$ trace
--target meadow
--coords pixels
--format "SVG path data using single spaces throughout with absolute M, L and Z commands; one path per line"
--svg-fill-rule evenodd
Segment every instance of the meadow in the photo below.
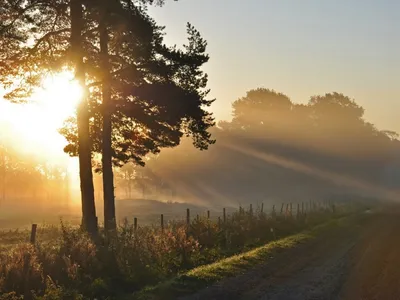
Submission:
M 0 232 L 0 283 L 1 299 L 119 299 L 128 295 L 133 296 L 145 288 L 164 282 L 195 268 L 219 261 L 224 258 L 237 255 L 265 244 L 305 230 L 334 218 L 359 210 L 359 205 L 339 203 L 313 203 L 277 206 L 265 213 L 264 206 L 243 208 L 231 213 L 221 214 L 212 218 L 206 214 L 191 216 L 185 220 L 173 220 L 163 223 L 159 222 L 152 225 L 142 225 L 126 220 L 121 223 L 117 231 L 106 235 L 101 229 L 99 236 L 94 240 L 90 238 L 79 227 L 61 223 L 60 226 L 48 225 L 39 225 L 35 243 L 29 243 L 30 230 L 12 230 Z

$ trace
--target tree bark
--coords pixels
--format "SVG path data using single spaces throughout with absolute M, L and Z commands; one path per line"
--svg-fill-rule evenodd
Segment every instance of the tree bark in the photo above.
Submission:
M 110 79 L 110 70 L 108 54 L 108 39 L 107 22 L 106 18 L 107 14 L 107 0 L 103 0 L 102 9 L 102 13 L 100 17 L 99 29 L 100 33 L 100 47 L 102 63 L 103 80 L 102 81 L 102 115 L 103 119 L 102 142 L 102 161 L 103 183 L 104 207 L 104 220 L 105 228 L 108 232 L 116 229 L 115 201 L 113 175 L 112 162 L 112 111 Z
M 89 117 L 87 93 L 85 79 L 85 73 L 83 60 L 82 37 L 83 17 L 82 4 L 81 0 L 71 0 L 70 4 L 71 22 L 71 51 L 72 59 L 75 69 L 75 78 L 85 90 L 77 109 L 78 143 L 78 150 L 82 207 L 82 225 L 92 236 L 96 235 L 98 230 L 95 206 L 93 178 L 92 167 L 91 143 L 89 125 Z

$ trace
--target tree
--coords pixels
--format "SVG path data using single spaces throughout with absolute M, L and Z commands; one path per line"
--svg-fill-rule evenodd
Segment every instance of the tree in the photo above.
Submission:
M 240 98 L 232 104 L 232 111 L 233 118 L 230 125 L 244 129 L 255 129 L 277 127 L 282 123 L 281 121 L 285 122 L 292 109 L 293 104 L 287 96 L 281 93 L 276 92 L 273 90 L 263 88 L 259 88 L 248 91 L 245 97 Z M 225 123 L 221 123 L 223 127 Z
M 108 6 L 108 21 L 106 26 L 110 33 L 108 35 L 103 27 L 101 60 L 93 56 L 93 61 L 89 61 L 93 74 L 100 74 L 93 78 L 93 89 L 91 103 L 94 114 L 91 131 L 93 136 L 95 152 L 102 153 L 104 188 L 109 187 L 109 191 L 113 190 L 112 173 L 110 156 L 112 152 L 112 162 L 116 167 L 132 161 L 140 165 L 144 165 L 143 157 L 150 153 L 159 153 L 161 148 L 178 146 L 182 135 L 192 136 L 195 147 L 205 149 L 214 142 L 207 130 L 214 125 L 212 114 L 202 109 L 213 102 L 206 99 L 209 90 L 204 90 L 207 83 L 207 75 L 202 72 L 200 68 L 209 58 L 206 52 L 206 43 L 195 28 L 189 24 L 187 28 L 190 42 L 181 50 L 174 47 L 166 47 L 163 43 L 163 30 L 147 14 L 145 8 L 131 4 L 123 6 Z M 65 149 L 74 156 L 77 152 L 75 119 L 70 119 L 62 132 L 71 143 Z M 114 196 L 111 192 L 105 196 L 105 223 L 110 225 L 111 230 L 115 225 L 115 209 Z M 112 138 L 109 134 L 112 129 Z
M 364 109 L 347 96 L 336 92 L 328 93 L 322 96 L 312 96 L 308 104 L 311 109 L 311 114 L 310 116 L 318 126 L 322 126 L 327 129 L 328 128 L 348 127 L 347 128 L 365 122 L 362 120 L 364 113 Z
M 132 199 L 132 191 L 133 191 L 136 178 L 136 166 L 138 165 L 130 164 L 126 164 L 122 168 L 115 170 L 117 171 L 115 175 L 116 187 L 117 185 L 118 189 L 117 192 L 120 188 L 124 190 L 124 198 L 128 199 Z
M 105 228 L 107 231 L 116 229 L 115 201 L 114 188 L 114 182 L 112 166 L 112 134 L 111 85 L 111 69 L 109 65 L 109 51 L 108 45 L 109 41 L 108 24 L 108 19 L 107 17 L 110 9 L 110 1 L 103 0 L 101 6 L 99 20 L 100 50 L 101 54 L 102 82 L 102 134 L 102 161 L 103 183 L 104 215 L 104 220 Z
M 62 207 L 60 200 L 65 200 L 64 194 L 67 181 L 65 169 L 60 165 L 52 164 L 48 162 L 46 158 L 38 157 L 31 154 L 25 153 L 24 149 L 18 147 L 14 147 L 8 142 L 1 141 L 0 146 L 0 206 L 6 206 L 31 202 L 35 207 L 39 208 L 41 204 Z
M 213 123 L 212 115 L 201 108 L 210 105 L 212 101 L 206 100 L 207 91 L 202 91 L 207 82 L 207 77 L 199 69 L 209 58 L 205 53 L 206 43 L 192 26 L 188 26 L 189 43 L 184 51 L 162 45 L 162 30 L 146 13 L 144 4 L 156 2 L 161 5 L 163 1 L 118 1 L 108 2 L 107 11 L 113 14 L 102 24 L 101 14 L 103 2 L 88 0 L 71 0 L 68 4 L 60 0 L 38 0 L 27 3 L 4 0 L 8 4 L 2 7 L 9 17 L 4 19 L 1 29 L 4 34 L 2 56 L 4 63 L 1 70 L 2 82 L 10 87 L 19 78 L 18 86 L 6 96 L 13 100 L 26 100 L 45 73 L 58 71 L 67 65 L 75 69 L 76 76 L 82 85 L 88 87 L 86 96 L 79 106 L 75 126 L 69 131 L 77 131 L 72 134 L 67 134 L 80 158 L 83 219 L 88 230 L 92 230 L 95 219 L 89 130 L 94 141 L 95 152 L 101 153 L 105 149 L 104 165 L 111 177 L 106 175 L 107 188 L 112 185 L 112 172 L 109 162 L 109 147 L 110 127 L 109 116 L 117 126 L 113 131 L 112 145 L 114 164 L 121 165 L 131 160 L 143 165 L 142 157 L 149 153 L 158 153 L 161 147 L 172 147 L 178 145 L 183 134 L 193 135 L 195 147 L 205 149 L 212 141 L 207 130 Z M 105 110 L 99 104 L 105 87 L 113 93 L 113 105 Z M 107 198 L 110 203 L 109 218 L 113 218 L 114 199 L 110 192 Z M 104 33 L 100 48 L 98 43 L 101 26 L 109 30 L 109 37 Z M 104 81 L 106 72 L 113 76 L 108 78 L 111 86 Z M 92 101 L 88 110 L 86 99 Z
M 336 192 L 342 193 L 347 190 L 356 193 L 374 190 L 375 186 L 385 190 L 382 173 L 385 169 L 398 164 L 399 142 L 395 133 L 381 131 L 361 116 L 362 107 L 355 100 L 348 101 L 348 97 L 335 93 L 330 93 L 329 99 L 324 100 L 325 94 L 318 96 L 320 101 L 317 107 L 312 104 L 300 104 L 282 105 L 282 108 L 271 109 L 268 97 L 247 99 L 246 95 L 238 99 L 246 98 L 246 105 L 234 107 L 234 118 L 230 121 L 226 121 L 221 128 L 213 128 L 212 133 L 219 143 L 204 153 L 196 153 L 182 142 L 179 148 L 160 153 L 156 161 L 150 160 L 146 166 L 155 174 L 170 183 L 180 191 L 180 196 L 187 201 L 208 201 L 224 201 L 228 204 L 235 205 L 239 202 L 246 203 L 248 199 L 264 199 L 273 203 L 277 201 L 290 201 L 294 198 L 304 199 L 329 196 Z M 266 122 L 279 115 L 278 123 L 271 126 Z M 282 134 L 282 128 L 286 128 L 289 134 Z M 332 105 L 332 109 L 326 108 Z
M 40 85 L 41 80 L 45 75 L 58 72 L 67 66 L 75 71 L 76 78 L 85 90 L 86 78 L 84 63 L 84 43 L 88 38 L 90 24 L 84 21 L 83 0 L 72 0 L 68 2 L 59 0 L 42 0 L 22 1 L 2 0 L 2 17 L 0 27 L 1 36 L 0 41 L 0 82 L 10 90 L 5 96 L 12 101 L 27 101 L 35 88 Z M 83 225 L 92 235 L 96 234 L 97 226 L 94 199 L 91 158 L 91 145 L 89 133 L 89 118 L 86 93 L 82 98 L 77 111 L 77 142 L 79 146 L 79 155 L 83 221 Z
M 92 156 L 89 126 L 89 114 L 86 88 L 84 88 L 84 94 L 79 104 L 77 111 L 77 124 L 78 134 L 79 152 L 78 150 L 81 190 L 82 204 L 83 224 L 88 232 L 96 235 L 97 229 L 97 221 L 95 207 L 94 190 L 92 168 Z M 70 0 L 71 28 L 71 45 L 72 61 L 75 71 L 75 77 L 82 87 L 86 87 L 86 77 L 84 63 L 82 32 L 84 26 L 82 0 Z

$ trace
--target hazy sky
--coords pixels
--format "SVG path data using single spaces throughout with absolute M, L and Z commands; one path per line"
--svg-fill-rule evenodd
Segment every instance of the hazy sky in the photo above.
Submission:
M 167 5 L 161 8 L 151 8 L 150 13 L 160 24 L 165 25 L 167 34 L 166 41 L 171 44 L 182 44 L 185 39 L 185 24 L 189 21 L 200 31 L 209 44 L 210 61 L 205 69 L 210 77 L 211 96 L 218 99 L 213 108 L 218 119 L 230 118 L 230 104 L 249 89 L 259 87 L 272 88 L 287 95 L 295 102 L 307 102 L 310 96 L 335 91 L 343 93 L 353 98 L 366 109 L 366 118 L 382 129 L 392 129 L 400 132 L 400 121 L 397 121 L 400 111 L 400 0 L 216 0 L 182 0 L 175 2 L 168 0 Z

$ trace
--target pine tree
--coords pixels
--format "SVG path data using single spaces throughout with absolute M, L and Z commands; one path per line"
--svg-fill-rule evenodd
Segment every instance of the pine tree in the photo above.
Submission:
M 100 42 L 101 64 L 102 72 L 103 76 L 102 81 L 102 106 L 101 113 L 103 121 L 102 124 L 102 162 L 104 206 L 104 222 L 106 231 L 115 230 L 116 228 L 115 200 L 114 189 L 114 179 L 112 167 L 112 122 L 111 97 L 111 78 L 109 62 L 109 54 L 108 45 L 109 41 L 108 24 L 108 14 L 110 1 L 102 0 L 102 6 L 100 10 L 99 27 Z
M 207 129 L 214 125 L 212 115 L 203 109 L 213 102 L 205 98 L 209 92 L 205 89 L 208 77 L 199 68 L 210 59 L 205 52 L 206 43 L 192 26 L 188 25 L 189 43 L 183 50 L 163 45 L 163 28 L 156 25 L 146 12 L 146 4 L 162 4 L 163 1 L 116 1 L 71 0 L 68 4 L 60 0 L 39 0 L 27 2 L 4 0 L 8 3 L 2 8 L 11 17 L 2 19 L 1 57 L 4 62 L 0 67 L 1 81 L 4 85 L 14 85 L 17 77 L 19 84 L 7 96 L 10 100 L 24 101 L 39 83 L 44 74 L 58 72 L 67 66 L 75 70 L 77 78 L 87 92 L 77 111 L 77 117 L 62 131 L 71 143 L 64 150 L 80 157 L 83 219 L 88 230 L 95 231 L 95 217 L 93 183 L 91 167 L 91 138 L 94 152 L 103 154 L 103 172 L 105 208 L 105 225 L 115 229 L 115 210 L 112 165 L 120 166 L 130 161 L 143 165 L 143 157 L 150 153 L 158 153 L 162 147 L 176 147 L 183 135 L 192 135 L 196 148 L 205 149 L 213 142 Z M 107 18 L 103 18 L 104 13 L 107 9 Z
M 83 224 L 88 232 L 96 235 L 97 229 L 97 220 L 96 216 L 94 192 L 92 165 L 92 156 L 89 126 L 89 115 L 87 95 L 86 89 L 84 89 L 84 94 L 78 106 L 77 113 L 77 119 L 78 139 L 79 149 L 78 154 L 79 160 L 80 182 L 82 202 L 82 206 Z M 82 87 L 86 87 L 86 77 L 83 59 L 84 58 L 82 33 L 83 33 L 84 22 L 82 0 L 70 0 L 71 35 L 71 56 L 75 71 L 75 77 Z
M 182 51 L 174 47 L 166 47 L 163 43 L 163 28 L 157 25 L 148 15 L 144 6 L 122 1 L 118 3 L 115 1 L 107 6 L 107 18 L 100 32 L 100 57 L 93 56 L 88 63 L 91 68 L 91 74 L 100 74 L 93 78 L 91 109 L 94 113 L 95 117 L 92 123 L 92 131 L 95 152 L 102 153 L 102 164 L 105 206 L 105 224 L 109 224 L 111 230 L 115 225 L 115 206 L 114 202 L 111 157 L 115 166 L 121 166 L 130 161 L 143 165 L 143 157 L 150 153 L 158 153 L 164 147 L 176 147 L 183 135 L 192 135 L 195 147 L 206 149 L 213 141 L 206 129 L 214 125 L 213 116 L 202 108 L 210 105 L 213 101 L 205 99 L 209 91 L 205 89 L 208 77 L 199 68 L 210 59 L 206 53 L 206 43 L 195 28 L 188 23 L 189 42 Z M 77 154 L 75 120 L 71 119 L 66 127 L 62 132 L 70 142 L 66 150 L 72 154 Z M 109 116 L 112 121 L 112 138 L 110 134 Z M 98 13 L 99 24 L 104 21 Z
M 81 0 L 72 0 L 68 2 L 60 0 L 38 0 L 26 1 L 2 0 L 1 6 L 0 41 L 0 83 L 9 90 L 4 98 L 17 102 L 23 102 L 28 101 L 34 89 L 39 86 L 43 77 L 50 74 L 55 74 L 66 68 L 75 70 L 76 79 L 85 87 L 86 77 L 84 63 L 84 48 L 85 40 L 90 29 L 85 20 L 84 12 Z M 97 223 L 95 210 L 91 158 L 91 145 L 89 133 L 89 120 L 87 96 L 85 94 L 77 110 L 77 144 L 79 144 L 79 155 L 83 221 L 83 225 L 91 234 L 95 235 L 97 230 Z

